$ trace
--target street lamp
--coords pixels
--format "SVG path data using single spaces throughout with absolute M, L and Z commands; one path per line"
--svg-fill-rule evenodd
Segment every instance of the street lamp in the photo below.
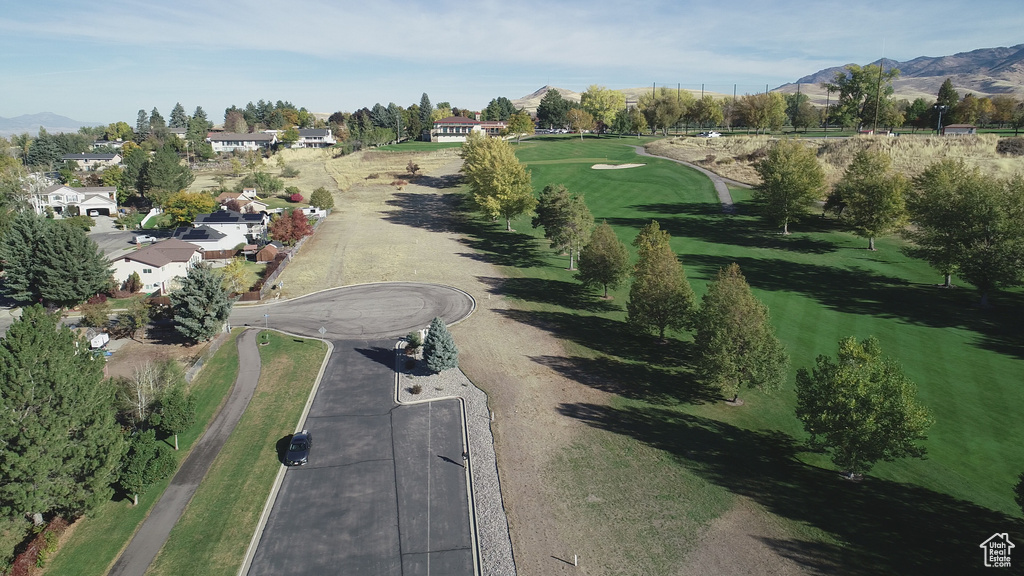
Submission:
M 942 114 L 947 110 L 949 106 L 936 104 L 934 108 L 938 111 L 937 135 L 942 135 Z

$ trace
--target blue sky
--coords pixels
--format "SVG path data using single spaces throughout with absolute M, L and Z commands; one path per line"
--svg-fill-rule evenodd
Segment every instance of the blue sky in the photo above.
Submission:
M 157 107 L 166 118 L 177 101 L 190 113 L 200 104 L 213 121 L 221 121 L 225 107 L 260 100 L 287 100 L 315 112 L 350 111 L 379 102 L 410 106 L 426 91 L 431 100 L 479 110 L 493 97 L 520 98 L 547 84 L 581 92 L 592 83 L 614 88 L 633 88 L 654 83 L 730 93 L 736 83 L 741 94 L 783 84 L 826 67 L 889 58 L 900 60 L 1024 43 L 1024 13 L 1018 0 L 951 1 L 943 0 L 768 2 L 749 0 L 690 1 L 522 0 L 518 2 L 394 1 L 251 0 L 244 2 L 181 0 L 105 0 L 98 2 L 38 0 L 6 3 L 0 17 L 0 116 L 9 117 L 47 111 L 90 122 L 135 121 L 137 110 Z

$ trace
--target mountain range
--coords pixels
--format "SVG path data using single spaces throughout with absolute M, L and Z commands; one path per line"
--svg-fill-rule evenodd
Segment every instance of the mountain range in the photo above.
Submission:
M 99 123 L 83 122 L 49 112 L 35 113 L 10 118 L 0 117 L 0 136 L 9 136 L 26 132 L 33 136 L 37 135 L 40 127 L 44 127 L 49 133 L 72 132 L 77 132 L 80 127 L 101 125 Z

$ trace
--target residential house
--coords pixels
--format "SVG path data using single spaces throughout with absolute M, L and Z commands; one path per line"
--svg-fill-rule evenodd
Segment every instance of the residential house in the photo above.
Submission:
M 176 228 L 172 233 L 170 237 L 196 245 L 206 251 L 233 250 L 235 247 L 244 242 L 241 235 L 229 235 L 208 226 L 203 225 L 201 226 L 188 226 Z
M 433 127 L 430 132 L 431 142 L 465 142 L 468 135 L 472 132 L 483 132 L 481 122 L 477 120 L 458 116 L 453 116 L 437 120 L 433 123 Z
M 951 124 L 944 127 L 943 126 L 942 135 L 947 136 L 977 135 L 977 128 L 975 125 L 967 124 Z
M 212 131 L 208 135 L 206 140 L 210 143 L 214 152 L 218 153 L 239 150 L 250 151 L 248 150 L 268 149 L 277 143 L 277 134 L 264 132 L 243 134 L 224 132 L 217 133 Z
M 67 154 L 62 156 L 61 161 L 72 161 L 77 162 L 79 169 L 85 171 L 95 171 L 109 167 L 120 165 L 122 159 L 121 155 L 117 153 L 78 153 L 76 154 Z
M 237 239 L 232 247 L 241 244 L 257 243 L 266 236 L 267 228 L 269 221 L 269 216 L 263 213 L 251 214 L 244 214 L 237 212 L 223 209 L 211 214 L 201 214 L 196 216 L 194 223 L 195 227 L 207 226 L 224 234 L 233 240 Z
M 71 207 L 77 208 L 79 214 L 92 216 L 103 215 L 109 216 L 117 214 L 116 187 L 72 187 L 56 184 L 37 191 L 29 196 L 29 202 L 36 214 L 44 214 L 47 208 L 51 208 L 55 214 L 65 215 Z
M 106 148 L 120 150 L 126 142 L 122 140 L 108 141 L 110 140 L 95 140 L 91 145 L 92 150 L 94 150 Z
M 224 206 L 229 202 L 234 200 L 238 203 L 239 211 L 243 213 L 253 214 L 268 211 L 268 205 L 257 199 L 254 189 L 248 188 L 239 193 L 235 192 L 222 192 L 216 199 L 219 205 Z
M 181 281 L 187 274 L 188 270 L 202 262 L 202 247 L 175 238 L 171 238 L 131 252 L 126 255 L 113 258 L 111 262 L 115 281 L 121 285 L 134 273 L 138 273 L 142 281 L 142 291 L 149 292 L 158 291 L 163 295 L 179 288 Z
M 168 128 L 168 133 L 175 135 L 179 139 L 185 140 L 187 133 L 187 128 L 183 127 L 177 128 L 179 127 Z
M 321 148 L 333 146 L 336 142 L 331 130 L 329 129 L 299 129 L 298 132 L 300 137 L 298 141 L 293 144 L 291 148 Z
M 480 126 L 485 133 L 492 137 L 501 137 L 503 131 L 507 130 L 507 122 L 503 121 L 481 121 Z

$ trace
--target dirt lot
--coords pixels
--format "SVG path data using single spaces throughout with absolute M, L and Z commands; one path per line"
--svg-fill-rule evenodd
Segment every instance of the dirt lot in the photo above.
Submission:
M 411 280 L 452 285 L 469 292 L 478 302 L 477 312 L 452 330 L 460 349 L 461 369 L 489 395 L 489 405 L 497 415 L 493 426 L 504 498 L 510 525 L 517 568 L 520 575 L 544 575 L 580 572 L 565 561 L 576 551 L 600 549 L 604 543 L 595 539 L 559 498 L 560 479 L 554 461 L 578 440 L 587 443 L 602 433 L 558 412 L 559 405 L 571 403 L 606 404 L 609 395 L 567 378 L 537 359 L 566 357 L 563 344 L 545 331 L 511 320 L 501 312 L 516 307 L 502 296 L 503 277 L 495 267 L 481 260 L 452 228 L 452 185 L 461 161 L 450 159 L 403 189 L 383 184 L 357 184 L 336 195 L 336 209 L 282 275 L 285 297 L 293 297 L 334 286 L 383 281 Z M 716 537 L 698 544 L 689 562 L 677 569 L 678 574 L 790 574 L 799 573 L 796 564 L 775 554 L 764 542 L 784 533 L 766 514 L 750 505 L 738 505 L 709 528 Z M 593 556 L 584 573 L 595 574 L 626 573 L 623 566 L 606 565 Z M 742 555 L 730 547 L 723 549 L 718 543 L 734 537 L 746 548 Z

